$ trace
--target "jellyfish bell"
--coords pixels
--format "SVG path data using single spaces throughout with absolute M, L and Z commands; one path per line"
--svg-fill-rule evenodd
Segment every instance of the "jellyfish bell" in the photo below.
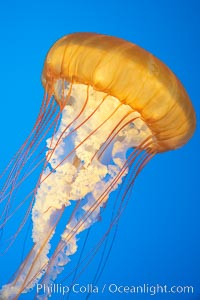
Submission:
M 53 90 L 56 96 L 58 91 L 54 85 L 60 79 L 73 83 L 80 83 L 92 86 L 95 90 L 104 92 L 115 97 L 121 102 L 128 105 L 135 111 L 141 114 L 141 117 L 148 126 L 156 138 L 156 152 L 166 151 L 177 148 L 186 143 L 193 133 L 195 126 L 195 116 L 193 108 L 189 98 L 184 88 L 176 76 L 171 72 L 169 68 L 154 56 L 136 45 L 118 38 L 98 34 L 88 33 L 76 33 L 62 38 L 50 49 L 45 62 L 42 77 L 42 82 L 45 88 Z M 57 102 L 62 106 L 62 97 L 56 97 Z
M 135 179 L 141 170 L 156 153 L 167 151 L 180 147 L 189 140 L 195 129 L 195 114 L 189 98 L 184 88 L 174 74 L 159 60 L 143 49 L 131 43 L 121 39 L 104 35 L 91 33 L 75 33 L 62 38 L 55 43 L 47 55 L 44 65 L 42 76 L 42 81 L 45 91 L 45 107 L 49 107 L 47 118 L 54 108 L 52 101 L 56 102 L 60 109 L 60 115 L 56 115 L 53 121 L 56 125 L 52 136 L 47 138 L 46 161 L 34 192 L 34 199 L 31 203 L 33 227 L 32 234 L 34 246 L 20 267 L 13 280 L 2 288 L 1 293 L 6 299 L 17 299 L 22 293 L 26 293 L 33 289 L 37 282 L 48 284 L 52 283 L 63 270 L 78 249 L 78 238 L 82 232 L 89 228 L 98 221 L 111 193 L 125 182 L 126 186 L 121 197 L 123 203 Z M 50 252 L 51 240 L 64 211 L 71 207 L 72 203 L 76 203 L 52 255 Z M 44 121 L 44 106 L 37 122 L 39 129 L 45 130 L 47 125 Z M 120 207 L 104 236 L 104 239 L 120 217 Z M 41 295 L 37 295 L 38 299 L 46 299 L 51 295 L 47 292 Z M 21 153 L 14 167 L 16 169 L 21 160 Z M 5 225 L 11 218 L 6 214 Z M 30 145 L 26 153 L 30 153 Z

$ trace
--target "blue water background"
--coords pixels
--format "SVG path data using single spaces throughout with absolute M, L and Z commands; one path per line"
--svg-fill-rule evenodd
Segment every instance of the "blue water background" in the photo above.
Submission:
M 191 98 L 199 119 L 199 103 L 200 95 L 199 90 L 200 16 L 199 1 L 174 0 L 162 1 L 135 0 L 113 1 L 24 1 L 5 1 L 1 3 L 0 18 L 0 37 L 1 41 L 0 54 L 1 61 L 0 82 L 1 97 L 0 120 L 0 131 L 1 141 L 0 154 L 1 170 L 6 164 L 23 142 L 33 126 L 43 97 L 43 90 L 40 79 L 43 64 L 47 51 L 56 40 L 66 34 L 79 31 L 89 31 L 108 34 L 126 39 L 143 47 L 154 54 L 170 67 L 182 82 Z M 157 155 L 142 172 L 136 181 L 132 197 L 126 210 L 121 217 L 117 237 L 106 267 L 100 281 L 100 285 L 112 283 L 120 285 L 152 284 L 185 285 L 192 285 L 195 290 L 194 294 L 186 295 L 167 295 L 160 294 L 156 296 L 147 295 L 117 294 L 108 293 L 99 295 L 92 295 L 91 299 L 111 300 L 150 299 L 188 299 L 195 300 L 200 299 L 200 221 L 199 173 L 200 161 L 199 148 L 200 132 L 197 124 L 197 130 L 189 143 L 179 150 Z M 17 267 L 16 258 L 19 254 L 15 245 L 5 257 L 0 257 L 0 285 Z M 85 295 L 79 294 L 74 299 L 84 299 Z M 26 295 L 25 299 L 33 299 L 32 296 Z M 87 271 L 83 282 L 87 282 Z

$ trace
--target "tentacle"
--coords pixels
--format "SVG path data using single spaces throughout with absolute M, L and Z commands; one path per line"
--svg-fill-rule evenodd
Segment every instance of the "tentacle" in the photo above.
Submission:
M 35 202 L 32 210 L 33 230 L 32 235 L 34 244 L 33 249 L 22 264 L 13 281 L 9 284 L 4 286 L 2 292 L 9 299 L 17 299 L 20 294 L 27 292 L 40 280 L 48 284 L 54 280 L 78 249 L 77 239 L 81 233 L 99 221 L 101 213 L 105 207 L 110 195 L 122 182 L 132 165 L 136 166 L 132 177 L 135 178 L 144 165 L 151 153 L 145 152 L 154 143 L 152 134 L 136 112 L 132 111 L 130 107 L 121 103 L 115 98 L 104 93 L 94 91 L 92 87 L 77 84 L 70 87 L 61 81 L 61 89 L 58 82 L 57 91 L 63 101 L 67 100 L 67 104 L 62 110 L 62 117 L 57 131 L 47 141 L 46 161 L 41 174 L 34 190 L 16 207 L 16 212 L 27 200 L 32 195 L 31 203 L 23 221 L 18 228 L 14 237 L 19 233 L 30 212 L 35 197 Z M 91 261 L 104 241 L 108 237 L 111 230 L 117 223 L 123 210 L 126 194 L 122 198 L 116 211 L 104 236 L 87 258 L 82 259 L 75 271 L 74 281 L 82 273 Z M 76 204 L 56 248 L 51 257 L 49 251 L 51 246 L 50 242 L 55 232 L 56 227 L 62 216 L 65 209 L 74 202 Z M 135 148 L 130 155 L 126 157 L 127 152 L 131 147 Z M 103 269 L 105 264 L 106 254 L 100 263 Z M 135 180 L 130 180 L 129 190 Z M 12 218 L 12 213 L 6 220 L 6 222 Z M 102 271 L 96 275 L 97 281 Z M 44 300 L 49 296 L 44 295 Z M 108 159 L 104 160 L 106 155 Z

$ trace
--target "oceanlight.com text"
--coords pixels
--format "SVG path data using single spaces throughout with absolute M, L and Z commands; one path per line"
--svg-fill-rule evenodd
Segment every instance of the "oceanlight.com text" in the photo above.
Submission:
M 130 294 L 151 294 L 149 295 L 154 296 L 157 294 L 193 294 L 194 292 L 194 287 L 192 286 L 183 286 L 179 285 L 179 286 L 174 285 L 172 286 L 156 284 L 157 285 L 146 284 L 140 285 L 134 286 L 136 285 L 128 286 L 122 285 L 118 285 L 113 283 L 108 286 L 109 292 L 111 293 Z

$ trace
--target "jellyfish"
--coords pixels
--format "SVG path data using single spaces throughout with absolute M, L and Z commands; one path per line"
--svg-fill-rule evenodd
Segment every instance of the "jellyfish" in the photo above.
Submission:
M 170 69 L 154 56 L 137 45 L 116 37 L 93 33 L 74 33 L 63 37 L 55 43 L 47 54 L 42 74 L 42 83 L 45 91 L 43 100 L 35 126 L 27 139 L 13 158 L 1 176 L 2 185 L 1 200 L 2 213 L 0 230 L 3 235 L 8 225 L 22 208 L 27 211 L 19 218 L 18 226 L 7 241 L 5 252 L 13 245 L 30 216 L 32 220 L 32 234 L 33 246 L 9 282 L 3 286 L 0 293 L 1 299 L 13 300 L 19 298 L 21 294 L 30 292 L 38 283 L 51 285 L 62 271 L 67 268 L 79 248 L 79 239 L 84 231 L 88 230 L 100 221 L 114 191 L 119 191 L 117 198 L 120 203 L 105 233 L 90 256 L 94 255 L 119 219 L 126 205 L 126 200 L 129 196 L 136 178 L 145 165 L 157 154 L 181 147 L 190 139 L 195 129 L 195 112 L 185 89 Z M 59 237 L 55 248 L 52 253 L 52 238 L 57 234 L 56 229 L 65 211 L 69 209 L 73 207 L 67 220 L 63 231 Z M 23 194 L 23 185 L 40 165 L 42 168 L 34 187 L 27 196 Z M 48 290 L 37 294 L 36 299 L 48 299 L 52 293 Z M 39 148 L 43 141 L 47 141 L 43 149 Z

